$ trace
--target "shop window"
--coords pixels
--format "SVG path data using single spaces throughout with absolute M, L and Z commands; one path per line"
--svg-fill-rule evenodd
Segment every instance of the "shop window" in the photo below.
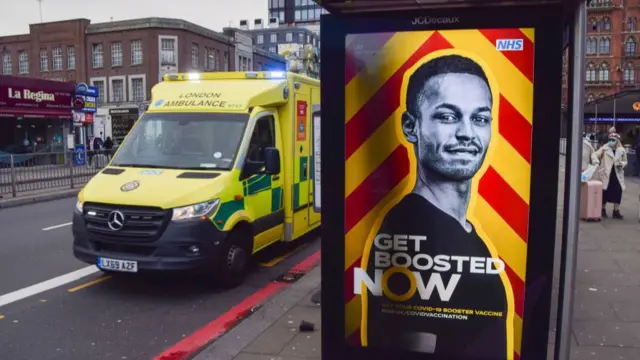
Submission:
M 68 46 L 67 49 L 67 68 L 71 70 L 75 69 L 76 65 L 75 51 L 75 47 L 73 46 Z
M 55 71 L 63 70 L 63 52 L 62 47 L 55 47 L 53 48 L 52 49 L 52 70 Z

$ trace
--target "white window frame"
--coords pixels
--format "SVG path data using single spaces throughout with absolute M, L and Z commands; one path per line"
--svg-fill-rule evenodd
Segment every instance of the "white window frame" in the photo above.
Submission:
M 278 41 L 277 37 L 278 39 L 277 33 L 274 33 L 270 34 L 270 43 L 277 43 Z
M 162 40 L 173 40 L 175 45 L 175 52 L 174 56 L 175 60 L 175 67 L 179 69 L 179 45 L 178 36 L 163 35 L 159 35 L 158 38 L 158 62 L 160 69 L 163 65 L 162 64 Z
M 12 58 L 11 54 L 12 55 L 9 51 L 6 51 L 2 52 L 2 74 L 5 75 L 12 75 L 12 63 L 13 65 Z
M 95 82 L 99 82 L 102 81 L 104 85 L 103 94 L 103 98 L 105 99 L 104 103 L 108 103 L 109 101 L 108 90 L 110 87 L 108 86 L 107 77 L 93 77 L 89 79 L 89 81 L 91 86 L 95 86 Z M 100 105 L 99 99 L 98 97 L 96 100 Z
M 29 54 L 28 50 L 19 50 L 18 53 L 18 73 L 21 74 L 29 74 L 30 72 Z M 22 67 L 23 63 L 21 58 L 23 54 L 24 56 L 25 54 L 25 61 L 26 69 L 23 71 Z
M 67 68 L 70 70 L 74 70 L 76 67 L 76 50 L 75 46 L 71 45 L 66 47 L 67 57 Z M 69 60 L 73 59 L 73 66 L 71 66 L 72 62 Z M 72 52 L 68 51 L 72 49 Z
M 287 33 L 286 33 L 285 37 L 285 41 L 288 42 L 293 42 L 293 33 L 289 32 Z
M 129 75 L 128 78 L 128 85 L 129 89 L 128 93 L 129 97 L 129 101 L 132 102 L 136 101 L 133 96 L 133 80 L 136 79 L 142 79 L 143 91 L 143 96 L 141 101 L 144 102 L 148 99 L 146 99 L 147 94 L 146 87 L 146 74 L 137 74 L 135 75 Z
M 127 98 L 127 80 L 125 75 L 120 75 L 122 76 L 110 76 L 109 79 L 109 102 L 116 102 L 114 96 L 114 89 L 113 82 L 117 80 L 122 80 L 122 85 L 123 83 L 122 90 L 123 88 L 122 100 L 119 102 L 126 102 Z
M 264 34 L 258 34 L 257 37 L 256 42 L 257 40 L 257 44 L 263 44 L 264 42 Z
M 48 48 L 40 48 L 40 53 L 39 51 L 40 57 L 40 71 L 43 72 L 48 72 L 49 70 L 49 58 L 48 54 L 49 52 Z
M 124 56 L 123 45 L 122 41 L 114 41 L 110 43 L 111 67 L 122 67 L 124 64 Z M 114 47 L 116 47 L 116 45 L 119 45 L 119 52 L 114 52 Z M 119 63 L 117 63 L 117 60 L 119 60 Z
M 130 41 L 131 62 L 131 65 L 135 66 L 142 65 L 144 62 L 144 42 L 140 39 L 135 39 Z M 137 50 L 134 49 L 134 44 L 139 42 L 141 46 L 139 52 L 140 50 L 140 62 L 136 62 L 133 60 L 136 60 L 135 54 Z
M 200 51 L 200 45 L 197 43 L 193 42 L 191 45 L 191 66 L 196 69 L 200 68 L 200 58 L 201 60 Z
M 97 69 L 104 68 L 104 56 L 105 48 L 103 43 L 92 43 L 91 46 L 91 64 L 93 69 Z M 100 64 L 96 64 L 96 54 L 98 54 L 94 51 L 94 47 L 96 47 L 99 45 L 101 47 L 100 60 L 101 58 Z
M 64 62 L 63 47 L 61 46 L 53 46 L 51 50 L 51 56 L 52 60 L 51 63 L 51 67 L 52 71 L 62 71 L 64 68 Z M 56 67 L 56 59 L 59 59 L 58 63 L 59 67 Z M 56 54 L 56 50 L 59 50 L 58 54 Z

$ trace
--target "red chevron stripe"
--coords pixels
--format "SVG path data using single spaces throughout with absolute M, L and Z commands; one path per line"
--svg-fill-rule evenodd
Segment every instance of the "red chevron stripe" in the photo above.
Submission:
M 479 182 L 478 192 L 507 224 L 516 232 L 523 241 L 527 242 L 529 208 L 527 204 L 499 174 L 490 166 Z
M 524 289 L 525 285 L 524 283 L 513 270 L 504 259 L 500 258 L 505 262 L 505 271 L 508 277 L 513 291 L 514 297 L 514 303 L 516 314 L 522 317 L 524 310 Z
M 514 349 L 514 360 L 520 360 L 520 356 Z
M 361 258 L 358 258 L 345 272 L 345 302 L 347 303 L 351 301 L 356 295 L 354 293 L 354 275 L 353 273 L 355 268 L 361 267 Z
M 499 132 L 529 164 L 531 161 L 531 144 L 532 126 L 522 115 L 504 96 L 500 95 L 499 103 Z
M 362 66 L 366 66 L 368 61 L 372 60 L 395 34 L 396 33 L 377 33 L 373 34 L 360 34 L 349 36 L 349 42 L 346 48 L 347 48 L 345 65 L 345 85 L 349 83 L 361 70 Z M 363 60 L 359 59 L 357 55 L 358 52 L 369 54 L 373 54 L 373 56 L 368 55 L 367 59 Z
M 345 199 L 345 235 L 396 186 L 409 174 L 410 166 L 407 149 L 404 146 L 400 145 Z
M 361 339 L 361 337 L 360 326 L 353 334 L 349 335 L 347 340 L 348 344 L 355 346 L 362 346 Z
M 346 160 L 350 157 L 400 105 L 400 97 L 403 78 L 406 71 L 422 58 L 432 52 L 443 49 L 452 48 L 452 45 L 441 35 L 437 31 L 419 47 L 419 48 L 385 83 L 378 91 L 354 116 L 346 125 Z
M 532 41 L 523 34 L 521 30 L 517 29 L 481 29 L 480 32 L 495 46 L 498 39 L 523 39 L 523 47 L 522 51 L 505 51 L 501 52 L 529 81 L 533 82 L 534 64 L 534 45 Z

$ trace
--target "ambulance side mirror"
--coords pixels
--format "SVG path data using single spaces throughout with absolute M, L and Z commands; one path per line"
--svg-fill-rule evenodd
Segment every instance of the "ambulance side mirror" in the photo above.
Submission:
M 269 175 L 275 175 L 280 174 L 280 156 L 278 148 L 273 147 L 268 147 L 264 149 L 264 157 L 265 161 L 264 165 L 265 173 Z

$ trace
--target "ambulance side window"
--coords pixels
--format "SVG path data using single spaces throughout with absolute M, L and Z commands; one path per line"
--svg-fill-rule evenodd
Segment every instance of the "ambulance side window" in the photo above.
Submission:
M 275 147 L 275 133 L 274 118 L 271 116 L 264 116 L 257 120 L 253 132 L 249 145 L 246 158 L 241 177 L 241 180 L 246 178 L 259 172 L 264 165 L 264 149 L 270 147 Z

